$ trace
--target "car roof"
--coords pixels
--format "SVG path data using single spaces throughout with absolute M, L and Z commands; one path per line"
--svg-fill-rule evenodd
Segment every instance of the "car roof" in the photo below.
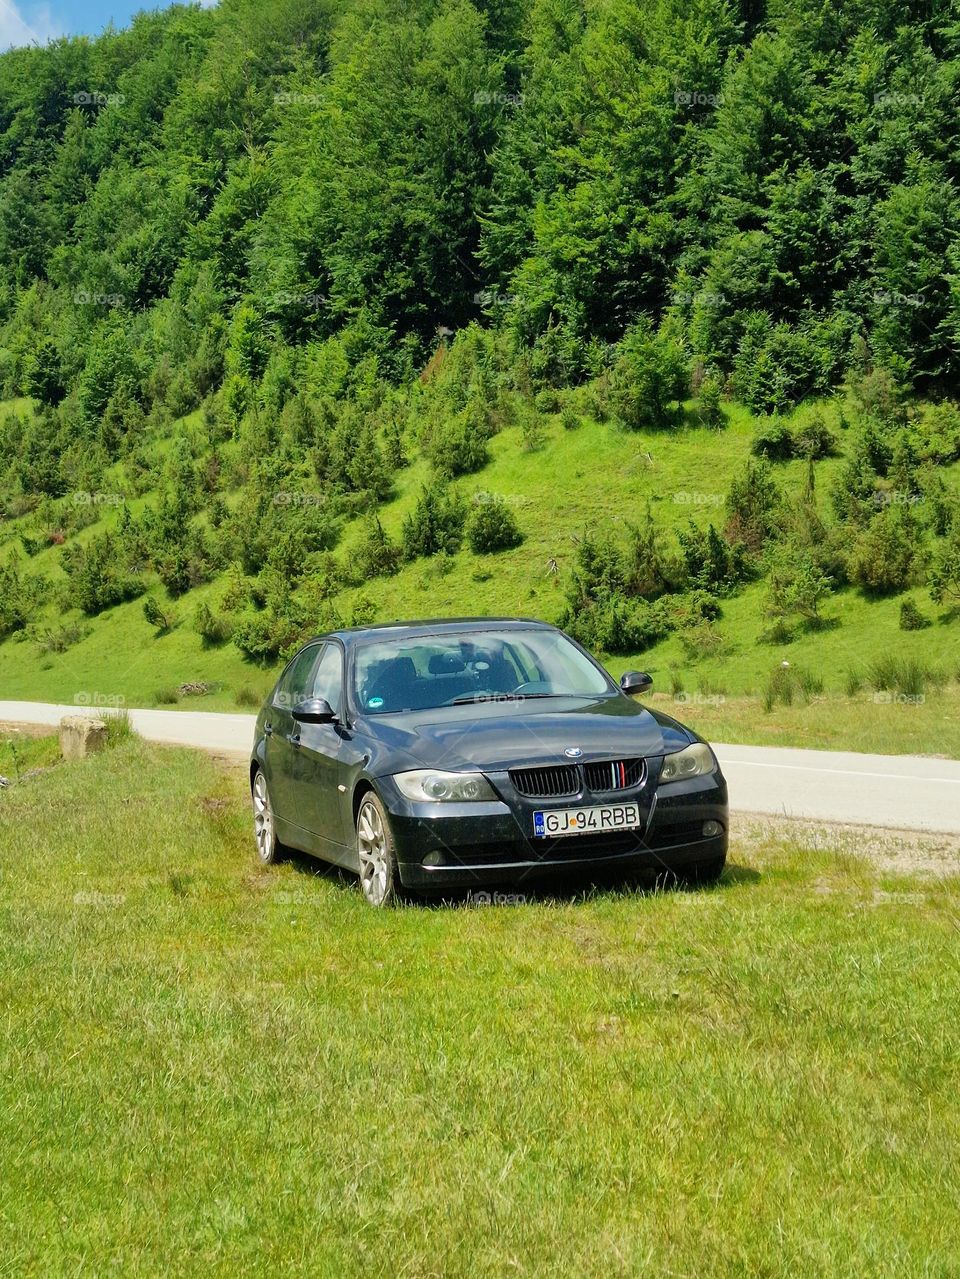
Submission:
M 488 617 L 449 618 L 383 623 L 359 627 L 338 629 L 318 638 L 336 638 L 347 644 L 353 644 L 366 639 L 400 639 L 417 638 L 449 634 L 463 634 L 488 630 L 535 630 L 556 631 L 556 627 L 548 623 L 534 619 L 492 616 Z

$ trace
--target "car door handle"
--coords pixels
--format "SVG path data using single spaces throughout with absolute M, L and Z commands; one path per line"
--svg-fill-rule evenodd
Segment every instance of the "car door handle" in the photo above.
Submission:
M 286 740 L 295 748 L 299 748 L 301 745 L 301 738 L 299 734 L 290 734 L 286 736 Z
M 272 724 L 268 723 L 264 725 L 264 736 L 269 737 L 273 735 L 273 729 Z

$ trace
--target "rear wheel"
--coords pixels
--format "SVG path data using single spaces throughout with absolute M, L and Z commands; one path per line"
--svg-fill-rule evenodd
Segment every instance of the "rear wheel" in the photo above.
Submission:
M 255 773 L 252 785 L 252 797 L 254 816 L 254 833 L 258 859 L 262 865 L 273 865 L 282 859 L 284 848 L 277 839 L 275 822 L 266 779 L 262 770 L 258 768 Z
M 393 836 L 385 809 L 377 796 L 371 791 L 363 797 L 357 815 L 357 844 L 361 888 L 368 903 L 379 908 L 397 903 L 401 898 L 401 888 L 397 866 Z

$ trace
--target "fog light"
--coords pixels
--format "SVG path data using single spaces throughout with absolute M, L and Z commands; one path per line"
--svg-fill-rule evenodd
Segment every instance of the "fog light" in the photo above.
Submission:
M 722 823 L 712 820 L 704 822 L 703 829 L 703 836 L 709 838 L 719 836 L 723 831 Z
M 422 864 L 429 867 L 438 866 L 443 863 L 443 854 L 437 850 L 426 853 L 422 860 Z

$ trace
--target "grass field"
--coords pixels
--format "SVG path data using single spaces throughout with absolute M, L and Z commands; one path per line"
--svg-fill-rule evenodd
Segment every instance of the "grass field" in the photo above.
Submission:
M 502 907 L 370 911 L 351 882 L 306 862 L 265 872 L 254 865 L 241 780 L 199 757 L 128 741 L 82 763 L 58 765 L 0 792 L 0 1163 L 0 1271 L 9 1274 L 424 1276 L 947 1276 L 960 1270 L 954 1206 L 960 1196 L 958 1054 L 960 879 L 892 874 L 801 834 L 734 841 L 730 869 L 714 891 L 600 892 Z

